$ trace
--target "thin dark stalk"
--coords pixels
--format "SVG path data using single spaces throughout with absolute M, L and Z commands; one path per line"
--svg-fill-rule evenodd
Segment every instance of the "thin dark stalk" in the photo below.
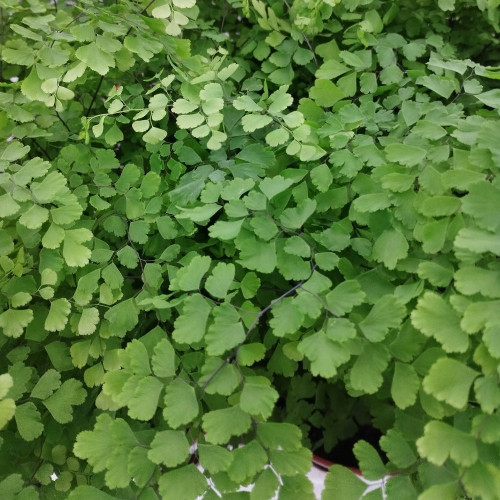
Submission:
M 73 132 L 71 130 L 65 121 L 60 115 L 58 111 L 56 110 L 55 112 L 57 117 L 61 122 L 70 134 L 71 133 Z
M 93 106 L 96 99 L 101 86 L 104 78 L 104 75 L 101 75 L 100 79 L 96 87 L 90 104 L 85 114 L 86 117 L 88 117 L 91 111 Z
M 49 155 L 45 149 L 34 139 L 33 138 L 31 139 L 34 144 L 43 154 L 47 159 L 48 161 L 52 161 L 51 157 Z

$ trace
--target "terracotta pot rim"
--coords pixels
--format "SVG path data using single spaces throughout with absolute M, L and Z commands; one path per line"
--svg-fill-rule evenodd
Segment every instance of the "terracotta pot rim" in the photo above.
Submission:
M 312 460 L 314 465 L 324 470 L 328 470 L 331 466 L 336 465 L 343 465 L 341 464 L 336 464 L 328 460 L 316 455 L 313 455 L 313 459 Z M 362 474 L 361 471 L 357 468 L 345 466 L 342 466 L 348 469 L 355 474 L 359 476 L 363 475 Z

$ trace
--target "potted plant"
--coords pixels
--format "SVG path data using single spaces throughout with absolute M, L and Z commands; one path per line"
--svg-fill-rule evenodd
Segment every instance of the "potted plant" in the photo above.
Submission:
M 366 479 L 376 480 L 397 472 L 385 485 L 387 499 L 499 498 L 499 378 L 498 309 L 500 268 L 498 108 L 498 12 L 493 2 L 402 0 L 389 3 L 374 0 L 210 1 L 181 0 L 51 2 L 3 0 L 1 49 L 0 244 L 0 429 L 0 488 L 3 498 L 138 499 L 255 498 L 315 498 L 308 474 L 314 451 L 337 463 L 346 446 Z M 340 464 L 328 472 L 323 499 L 358 499 L 367 485 Z

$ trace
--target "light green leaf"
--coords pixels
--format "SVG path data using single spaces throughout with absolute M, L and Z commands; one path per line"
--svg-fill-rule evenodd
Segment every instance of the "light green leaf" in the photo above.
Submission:
M 163 390 L 164 384 L 159 380 L 151 376 L 148 376 L 141 379 L 138 383 L 132 398 L 127 403 L 129 410 L 129 416 L 134 419 L 145 421 L 151 420 L 156 412 L 161 391 Z
M 476 371 L 462 363 L 452 358 L 440 358 L 433 364 L 423 382 L 423 387 L 426 392 L 433 395 L 437 399 L 446 403 L 458 409 L 464 408 L 468 402 L 469 392 L 473 382 L 478 375 Z
M 26 441 L 32 441 L 42 434 L 44 426 L 41 422 L 41 416 L 36 407 L 32 402 L 28 402 L 16 407 L 15 412 L 15 418 L 19 434 Z
M 51 396 L 43 401 L 43 403 L 57 422 L 61 424 L 69 423 L 73 418 L 73 406 L 82 404 L 85 400 L 87 394 L 81 381 L 72 378 L 65 381 L 57 391 Z
M 469 466 L 476 462 L 478 455 L 477 446 L 475 437 L 440 421 L 432 421 L 426 424 L 423 436 L 416 441 L 419 454 L 433 464 L 440 466 L 444 464 L 449 457 L 459 464 L 465 466 Z
M 212 274 L 207 279 L 205 285 L 206 290 L 214 297 L 220 298 L 224 299 L 234 279 L 235 273 L 235 266 L 230 263 L 228 264 L 219 262 L 212 271 Z
M 109 330 L 115 335 L 122 336 L 128 331 L 132 330 L 138 324 L 138 309 L 133 299 L 128 299 L 118 303 L 107 310 L 104 316 L 105 318 L 110 324 Z
M 31 397 L 39 399 L 45 399 L 52 395 L 54 391 L 60 387 L 61 383 L 61 374 L 57 371 L 53 369 L 49 369 L 42 375 L 31 392 Z
M 284 191 L 293 184 L 293 180 L 289 179 L 286 179 L 279 175 L 272 177 L 267 177 L 260 182 L 259 186 L 260 190 L 264 193 L 266 197 L 270 200 L 280 193 Z
M 385 467 L 378 453 L 373 446 L 364 440 L 360 440 L 354 445 L 353 450 L 355 456 L 358 461 L 363 477 L 369 480 L 377 480 L 383 478 L 387 472 Z
M 324 79 L 317 79 L 314 84 L 314 86 L 310 88 L 309 94 L 311 98 L 315 101 L 318 106 L 325 107 L 331 107 L 337 102 L 346 97 L 344 94 L 332 81 Z
M 233 101 L 233 105 L 235 109 L 244 111 L 253 112 L 259 112 L 263 111 L 263 108 L 252 100 L 252 98 L 247 95 L 242 95 Z
M 233 306 L 227 303 L 223 303 L 213 309 L 213 313 L 214 321 L 209 327 L 205 337 L 207 346 L 206 351 L 211 356 L 218 356 L 235 347 L 245 339 L 245 332 L 239 315 Z
M 199 407 L 194 388 L 182 379 L 178 378 L 168 384 L 165 391 L 163 416 L 171 427 L 175 429 L 182 425 L 190 423 L 199 414 Z
M 316 209 L 317 205 L 316 201 L 309 198 L 298 204 L 295 208 L 288 208 L 284 210 L 280 217 L 280 221 L 286 228 L 293 229 L 298 229 L 303 226 L 309 217 L 313 214 Z
M 233 455 L 225 448 L 219 446 L 203 444 L 198 444 L 197 452 L 198 452 L 200 463 L 204 469 L 208 470 L 212 474 L 227 470 L 233 460 Z
M 51 302 L 49 313 L 45 321 L 44 328 L 48 331 L 59 331 L 63 330 L 67 323 L 69 314 L 71 311 L 71 305 L 69 301 L 65 298 L 61 298 Z
M 398 467 L 406 468 L 412 465 L 416 462 L 417 458 L 414 448 L 403 436 L 400 432 L 390 429 L 380 440 L 380 446 L 386 453 L 390 461 Z
M 190 446 L 184 432 L 171 430 L 162 431 L 156 432 L 154 439 L 151 443 L 151 447 L 147 455 L 152 462 L 158 464 L 163 464 L 170 468 L 173 468 L 185 462 L 189 455 L 189 450 Z
M 171 344 L 167 338 L 164 338 L 156 344 L 151 361 L 152 368 L 155 375 L 162 378 L 171 377 L 175 374 L 175 352 Z
M 411 320 L 414 327 L 418 329 L 425 335 L 429 337 L 434 337 L 443 347 L 446 352 L 465 352 L 469 343 L 467 334 L 460 328 L 460 318 L 455 310 L 439 295 L 428 290 L 419 300 L 416 308 L 411 314 Z
M 182 312 L 176 320 L 174 324 L 174 329 L 172 335 L 175 341 L 184 344 L 189 344 L 200 341 L 205 334 L 206 325 L 211 308 L 207 301 L 199 294 L 192 294 L 184 300 Z
M 3 330 L 3 334 L 8 337 L 16 338 L 21 336 L 24 330 L 32 321 L 34 317 L 33 311 L 29 309 L 20 310 L 8 309 L 0 314 L 0 326 Z
M 427 153 L 425 149 L 408 144 L 393 143 L 386 146 L 385 150 L 388 160 L 392 162 L 396 162 L 409 167 L 416 166 L 422 163 Z
M 341 498 L 347 500 L 359 500 L 363 495 L 366 489 L 366 483 L 360 478 L 348 469 L 339 465 L 333 465 L 329 470 L 325 478 L 325 488 L 322 494 L 322 500 L 328 500 L 334 498 Z
M 260 419 L 266 420 L 271 416 L 275 404 L 278 399 L 279 395 L 275 389 L 271 387 L 269 380 L 265 377 L 247 377 L 240 397 L 240 406 L 242 410 Z
M 4 428 L 10 420 L 14 417 L 16 409 L 15 401 L 11 398 L 7 398 L 0 401 L 0 430 Z M 1 482 L 0 485 L 1 488 Z
M 95 331 L 100 320 L 99 315 L 99 310 L 94 307 L 89 308 L 83 308 L 81 316 L 78 325 L 78 335 L 91 335 Z
M 267 144 L 272 147 L 276 147 L 280 145 L 285 144 L 288 140 L 290 136 L 289 132 L 283 128 L 278 128 L 268 133 L 265 138 Z
M 500 89 L 495 89 L 476 95 L 475 97 L 488 106 L 494 108 L 500 108 Z
M 228 476 L 237 484 L 244 484 L 252 481 L 258 472 L 262 470 L 268 461 L 267 455 L 265 451 L 262 447 L 255 439 L 242 446 L 237 448 L 232 452 L 233 458 L 228 470 Z
M 383 340 L 391 328 L 397 328 L 400 324 L 406 312 L 404 305 L 397 300 L 393 295 L 386 295 L 377 301 L 368 314 L 359 325 L 359 327 L 367 339 L 373 342 L 378 342 Z
M 144 134 L 143 139 L 146 143 L 155 145 L 162 141 L 167 136 L 167 132 L 164 130 L 156 127 L 152 127 Z
M 65 230 L 65 234 L 63 248 L 63 256 L 67 264 L 72 267 L 82 267 L 89 263 L 91 254 L 91 250 L 82 244 L 89 241 L 93 238 L 92 232 L 87 229 L 81 228 L 77 229 Z
M 415 403 L 420 385 L 420 380 L 414 367 L 411 365 L 396 361 L 391 388 L 391 395 L 398 408 L 404 409 L 411 406 Z
M 242 120 L 242 124 L 244 131 L 250 133 L 262 128 L 266 126 L 272 122 L 272 118 L 270 116 L 252 113 L 247 115 L 243 116 Z
M 351 386 L 356 390 L 366 394 L 374 394 L 380 387 L 383 381 L 382 374 L 385 370 L 389 361 L 390 357 L 389 353 L 383 344 L 373 344 L 369 343 L 364 346 L 363 350 L 356 360 L 350 372 L 350 378 Z
M 28 210 L 23 213 L 19 219 L 19 223 L 28 228 L 29 229 L 39 229 L 48 219 L 49 215 L 49 211 L 45 208 L 35 204 L 33 204 Z
M 195 465 L 192 464 L 167 472 L 161 475 L 158 481 L 158 489 L 162 499 L 167 500 L 195 500 L 204 494 L 208 487 L 207 481 L 204 475 L 197 469 Z
M 336 316 L 341 316 L 352 310 L 354 306 L 362 304 L 366 295 L 362 290 L 359 282 L 352 280 L 347 280 L 338 285 L 330 292 L 325 297 L 328 307 Z
M 249 415 L 241 410 L 240 406 L 234 406 L 223 409 L 214 410 L 204 414 L 203 419 L 203 428 L 206 434 L 206 439 L 209 443 L 216 444 L 226 444 L 232 436 L 238 436 L 243 434 L 248 431 L 251 425 L 251 419 Z
M 324 378 L 329 378 L 334 377 L 337 373 L 337 368 L 348 361 L 352 355 L 348 349 L 341 344 L 333 341 L 322 331 L 319 331 L 301 341 L 298 346 L 298 350 L 310 360 L 311 364 L 311 373 L 316 376 L 318 375 Z
M 398 261 L 407 257 L 409 248 L 409 245 L 402 233 L 396 230 L 386 230 L 378 237 L 374 244 L 372 254 L 375 260 L 382 263 L 389 269 L 395 269 Z
M 95 42 L 91 42 L 90 44 L 81 46 L 76 50 L 75 54 L 78 59 L 83 62 L 89 67 L 101 75 L 105 75 L 109 70 L 110 68 L 115 67 L 115 62 L 112 55 L 100 49 Z
M 197 255 L 192 259 L 188 265 L 178 270 L 175 278 L 170 282 L 170 290 L 178 290 L 191 291 L 199 289 L 201 280 L 208 270 L 212 259 L 208 256 L 203 256 Z

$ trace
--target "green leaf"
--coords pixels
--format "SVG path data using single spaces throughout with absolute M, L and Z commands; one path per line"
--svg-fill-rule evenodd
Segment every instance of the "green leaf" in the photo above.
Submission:
M 266 197 L 270 200 L 278 194 L 285 190 L 293 184 L 293 180 L 289 179 L 286 179 L 279 175 L 272 177 L 267 177 L 260 182 L 259 186 L 260 190 L 264 193 Z
M 286 129 L 282 128 L 278 128 L 268 133 L 265 138 L 267 144 L 272 147 L 276 147 L 286 143 L 289 139 L 290 135 Z
M 128 402 L 129 412 L 130 417 L 138 420 L 147 421 L 153 418 L 157 410 L 159 398 L 164 386 L 160 380 L 151 376 L 147 376 L 139 381 L 132 397 Z
M 365 298 L 365 294 L 362 290 L 359 282 L 352 280 L 347 280 L 338 285 L 330 292 L 325 297 L 328 307 L 336 316 L 341 316 L 352 310 L 354 306 L 362 304 Z
M 202 369 L 203 377 L 200 378 L 199 383 L 203 385 L 207 394 L 222 394 L 220 395 L 230 396 L 241 383 L 241 375 L 233 364 L 228 364 L 220 358 L 208 358 Z
M 423 382 L 423 387 L 426 392 L 433 395 L 437 399 L 446 403 L 458 409 L 464 408 L 468 402 L 469 396 L 469 392 L 473 382 L 478 375 L 476 371 L 460 362 L 454 359 L 448 358 L 440 358 L 433 364 Z
M 19 223 L 28 228 L 29 229 L 39 229 L 48 219 L 49 215 L 49 211 L 45 208 L 38 205 L 34 204 L 28 210 L 23 213 L 19 219 Z
M 224 303 L 213 309 L 213 313 L 214 321 L 209 327 L 205 337 L 207 346 L 206 350 L 209 356 L 218 356 L 235 347 L 239 344 L 244 341 L 245 337 L 244 329 L 239 315 L 234 307 L 227 303 Z
M 110 323 L 110 330 L 114 335 L 123 336 L 128 331 L 132 330 L 137 324 L 139 320 L 137 307 L 133 299 L 128 299 L 113 306 L 107 310 L 104 316 L 106 320 Z
M 3 429 L 12 418 L 14 417 L 16 409 L 15 401 L 11 398 L 7 398 L 0 401 L 0 429 Z
M 270 450 L 269 455 L 270 461 L 277 473 L 286 476 L 305 475 L 311 469 L 312 453 L 308 448 L 301 448 L 295 451 L 275 450 Z
M 228 290 L 233 282 L 235 274 L 235 267 L 232 263 L 227 264 L 219 262 L 212 271 L 212 274 L 207 279 L 205 285 L 206 290 L 214 297 L 220 298 L 224 299 L 226 297 Z
M 276 260 L 277 262 L 275 241 L 264 242 L 255 238 L 249 233 L 241 233 L 236 241 L 236 245 L 240 250 L 240 258 L 237 262 L 247 269 L 258 271 L 265 274 L 273 272 L 276 266 Z
M 428 290 L 419 300 L 417 306 L 411 314 L 411 320 L 413 325 L 425 335 L 429 337 L 434 337 L 442 346 L 446 352 L 465 352 L 469 343 L 467 334 L 460 328 L 460 318 L 454 309 L 439 295 Z
M 275 304 L 272 308 L 272 312 L 273 318 L 269 321 L 269 325 L 272 327 L 274 336 L 283 337 L 289 334 L 295 334 L 301 327 L 304 321 L 304 313 L 297 308 L 292 298 L 286 297 Z
M 247 115 L 243 116 L 242 121 L 243 130 L 249 133 L 253 132 L 266 126 L 272 122 L 272 118 L 270 116 L 252 113 Z
M 255 484 L 250 494 L 250 500 L 270 500 L 274 497 L 277 490 L 280 485 L 277 475 L 269 469 L 264 469 L 258 477 L 255 482 Z
M 86 500 L 90 498 L 94 500 L 112 500 L 116 498 L 112 496 L 95 487 L 86 485 L 81 485 L 76 487 L 76 488 L 69 492 L 68 500 Z
M 500 209 L 500 190 L 490 183 L 486 182 L 482 182 L 469 187 L 469 193 L 461 199 L 462 203 L 462 211 L 474 218 L 480 227 L 492 231 L 498 231 L 500 228 L 500 223 L 494 213 Z
M 347 500 L 357 500 L 361 498 L 366 489 L 366 484 L 356 475 L 348 469 L 339 465 L 333 465 L 329 470 L 325 478 L 325 488 L 322 494 L 322 500 L 328 500 L 332 498 L 341 498 Z
M 428 76 L 423 76 L 417 79 L 417 84 L 422 85 L 436 93 L 446 99 L 450 97 L 452 93 L 457 91 L 457 83 L 455 79 L 446 77 L 442 77 L 437 75 L 430 75 Z
M 500 108 L 500 89 L 494 89 L 474 96 L 478 99 L 483 103 L 490 107 L 495 108 Z
M 95 42 L 89 43 L 91 44 L 81 46 L 76 50 L 75 54 L 78 59 L 83 62 L 89 67 L 101 75 L 105 75 L 109 70 L 111 68 L 116 66 L 112 55 L 100 49 Z
M 368 314 L 359 325 L 359 327 L 367 339 L 373 342 L 378 342 L 384 339 L 390 328 L 397 328 L 400 324 L 406 312 L 404 305 L 399 302 L 393 295 L 386 295 L 377 301 Z
M 400 432 L 390 429 L 380 440 L 380 446 L 386 453 L 391 462 L 398 467 L 403 468 L 408 468 L 416 462 L 417 458 L 414 448 L 403 436 Z
M 175 352 L 171 344 L 167 338 L 164 338 L 156 344 L 151 361 L 152 370 L 156 376 L 164 378 L 174 376 L 175 372 Z
M 61 298 L 51 302 L 49 313 L 45 321 L 44 328 L 48 331 L 60 331 L 64 329 L 68 321 L 68 317 L 71 310 L 71 304 L 66 298 Z
M 63 256 L 67 264 L 72 267 L 82 267 L 89 263 L 91 254 L 91 250 L 82 244 L 89 241 L 93 238 L 92 232 L 87 229 L 81 228 L 77 229 L 65 230 L 65 234 L 63 248 Z
M 16 407 L 15 412 L 15 418 L 18 430 L 19 433 L 24 440 L 31 441 L 35 439 L 41 435 L 44 429 L 44 426 L 41 422 L 41 416 L 36 407 L 32 402 L 28 402 Z
M 254 479 L 257 473 L 263 469 L 268 460 L 267 454 L 260 444 L 255 439 L 243 446 L 237 448 L 232 452 L 233 458 L 228 470 L 228 476 L 237 484 L 244 484 Z
M 288 208 L 284 210 L 280 217 L 280 221 L 286 228 L 293 229 L 298 229 L 304 225 L 307 220 L 314 212 L 316 210 L 317 204 L 315 200 L 307 199 L 302 202 L 298 204 L 295 208 Z
M 337 373 L 337 368 L 348 361 L 352 355 L 348 349 L 341 344 L 334 342 L 323 332 L 319 331 L 304 339 L 299 343 L 298 350 L 310 360 L 311 364 L 311 373 L 316 376 L 318 375 L 324 378 L 329 378 L 334 377 Z
M 416 146 L 405 144 L 393 143 L 386 146 L 385 150 L 388 161 L 396 162 L 409 167 L 416 166 L 422 163 L 426 155 L 426 150 Z
M 192 464 L 167 472 L 161 475 L 158 481 L 158 489 L 162 499 L 169 500 L 195 500 L 204 494 L 208 487 L 205 476 L 197 469 L 195 465 Z
M 204 469 L 208 470 L 212 474 L 227 470 L 233 460 L 233 455 L 225 448 L 213 445 L 199 444 L 197 449 L 200 463 Z
M 43 401 L 44 406 L 47 408 L 53 417 L 58 423 L 63 424 L 69 423 L 73 418 L 73 406 L 82 404 L 85 400 L 87 394 L 80 381 L 72 378 L 65 381 L 53 395 Z
M 332 82 L 330 80 L 322 79 L 317 79 L 314 84 L 311 88 L 309 92 L 310 97 L 315 101 L 318 106 L 325 107 L 330 107 L 345 97 L 344 93 Z
M 407 257 L 409 248 L 408 242 L 407 241 L 403 234 L 395 230 L 385 230 L 377 239 L 373 247 L 372 255 L 375 260 L 382 263 L 389 269 L 395 269 L 398 261 Z
M 414 367 L 406 363 L 396 362 L 394 372 L 391 388 L 391 395 L 398 408 L 404 409 L 414 404 L 416 400 L 418 391 L 420 387 L 420 380 Z
M 235 109 L 244 111 L 253 112 L 260 112 L 264 109 L 254 101 L 250 96 L 246 95 L 242 95 L 233 101 L 233 105 Z
M 432 421 L 426 424 L 423 436 L 416 441 L 419 454 L 433 464 L 440 466 L 444 464 L 449 457 L 459 464 L 465 466 L 470 466 L 476 462 L 478 455 L 477 446 L 475 437 L 450 426 L 444 422 Z
M 179 290 L 190 291 L 199 289 L 201 280 L 208 270 L 210 266 L 211 261 L 210 257 L 197 255 L 192 259 L 188 265 L 178 270 L 175 278 L 170 282 L 170 290 Z
M 167 132 L 164 130 L 156 127 L 152 127 L 143 135 L 143 139 L 146 143 L 154 145 L 160 143 L 167 136 Z
M 182 425 L 190 423 L 199 414 L 199 407 L 194 388 L 182 379 L 175 379 L 166 386 L 164 399 L 165 407 L 163 411 L 163 416 L 171 427 L 175 429 Z
M 389 361 L 390 356 L 385 346 L 378 344 L 365 344 L 363 350 L 356 360 L 350 372 L 350 380 L 352 388 L 367 394 L 374 394 L 380 387 L 383 381 L 382 374 L 385 370 Z
M 206 439 L 209 443 L 216 444 L 226 444 L 232 436 L 238 436 L 247 432 L 251 425 L 251 418 L 247 413 L 243 412 L 239 406 L 233 406 L 224 409 L 214 410 L 204 414 L 202 421 Z
M 23 333 L 24 329 L 33 321 L 34 315 L 32 310 L 28 309 L 20 310 L 9 309 L 0 314 L 0 327 L 2 328 L 4 336 L 15 338 L 20 337 Z
M 151 447 L 147 455 L 152 462 L 158 464 L 163 464 L 170 468 L 176 467 L 186 461 L 189 455 L 189 450 L 190 446 L 184 432 L 171 430 L 162 431 L 156 432 L 154 439 L 151 443 Z
M 49 369 L 42 375 L 36 384 L 33 388 L 31 392 L 31 397 L 44 400 L 45 399 L 52 395 L 54 391 L 58 389 L 61 385 L 61 374 L 57 371 L 53 369 Z
M 278 392 L 270 386 L 269 380 L 265 377 L 247 377 L 240 397 L 240 406 L 242 410 L 261 419 L 266 420 L 271 416 L 276 402 L 279 396 Z
M 369 480 L 375 480 L 383 478 L 387 472 L 385 467 L 378 453 L 373 446 L 364 440 L 360 440 L 354 445 L 353 450 L 355 456 L 358 461 L 363 477 Z
M 463 228 L 458 233 L 455 239 L 454 244 L 456 248 L 467 250 L 474 253 L 483 253 L 490 252 L 496 255 L 500 255 L 500 239 L 497 234 L 494 234 L 474 228 Z
M 182 312 L 176 320 L 174 324 L 174 329 L 172 335 L 175 341 L 184 344 L 190 344 L 194 342 L 198 342 L 205 336 L 206 325 L 211 309 L 207 301 L 199 294 L 192 294 L 184 300 Z

